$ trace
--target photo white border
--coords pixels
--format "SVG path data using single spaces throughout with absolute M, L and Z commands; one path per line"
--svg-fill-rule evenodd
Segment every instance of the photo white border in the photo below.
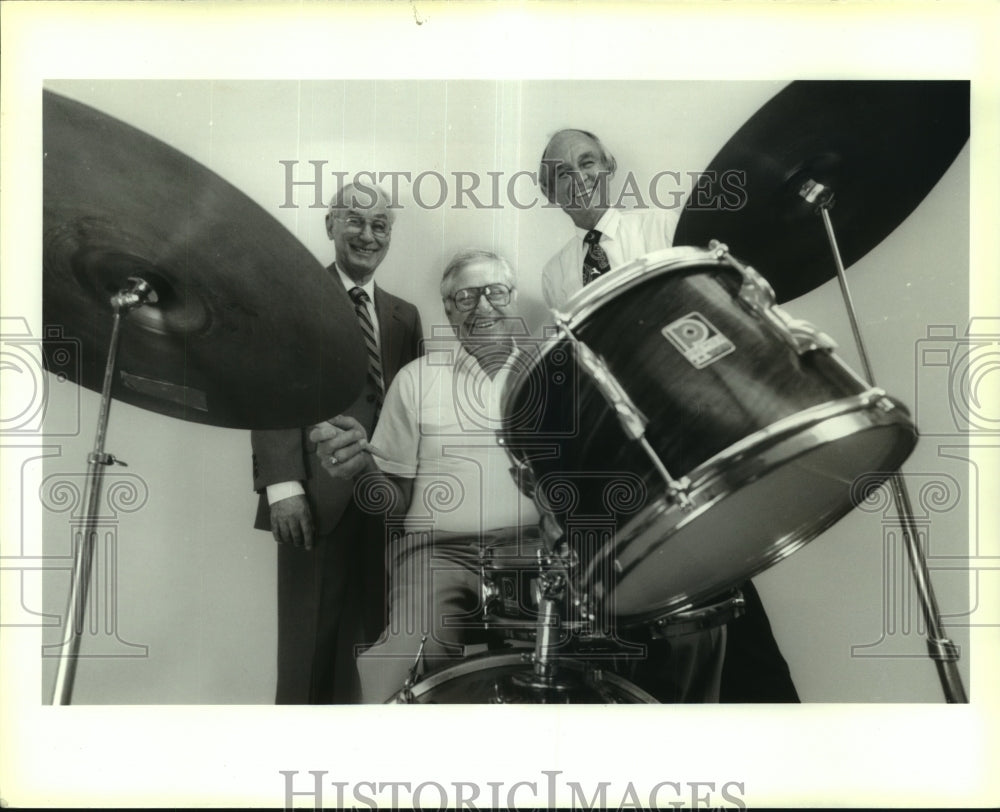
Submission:
M 662 781 L 743 781 L 748 806 L 976 806 L 1000 802 L 998 721 L 996 628 L 971 629 L 973 701 L 967 707 L 896 705 L 674 707 L 654 725 L 640 707 L 286 708 L 262 707 L 52 707 L 42 706 L 38 630 L 0 629 L 2 725 L 0 792 L 11 806 L 281 806 L 284 802 L 282 770 L 325 770 L 329 781 L 543 782 L 542 770 L 564 770 L 562 777 L 593 788 L 601 779 L 646 789 Z M 41 267 L 41 86 L 44 79 L 67 78 L 626 78 L 673 79 L 972 78 L 972 316 L 996 316 L 1000 259 L 997 189 L 1000 103 L 995 70 L 999 8 L 992 3 L 850 3 L 443 4 L 418 2 L 388 3 L 2 3 L 2 16 L 2 300 L 3 313 L 41 324 L 41 275 L 22 270 Z M 997 555 L 994 515 L 980 517 L 987 554 Z M 8 532 L 15 511 L 4 510 L 4 545 L 17 536 Z

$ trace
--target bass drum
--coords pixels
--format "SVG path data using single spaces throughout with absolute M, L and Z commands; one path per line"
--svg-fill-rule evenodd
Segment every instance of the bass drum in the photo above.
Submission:
M 536 683 L 529 653 L 523 651 L 480 654 L 429 674 L 411 688 L 402 690 L 387 702 L 394 704 L 658 704 L 656 699 L 629 681 L 592 663 L 573 659 L 559 659 L 553 684 L 543 686 Z

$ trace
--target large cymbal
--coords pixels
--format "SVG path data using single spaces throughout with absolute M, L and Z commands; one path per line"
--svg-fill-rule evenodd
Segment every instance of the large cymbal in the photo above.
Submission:
M 113 319 L 109 297 L 124 287 L 129 276 L 140 276 L 153 285 L 159 302 L 135 309 L 124 319 L 112 396 L 142 408 L 191 421 L 233 428 L 287 428 L 317 422 L 336 413 L 355 399 L 367 373 L 361 331 L 344 287 L 283 227 L 252 200 L 206 168 L 149 135 L 89 107 L 46 91 L 44 95 L 44 253 L 43 314 L 50 348 L 72 338 L 79 341 L 80 365 L 67 376 L 90 389 L 101 390 Z
M 830 188 L 836 197 L 830 213 L 845 266 L 854 263 L 890 234 L 917 206 L 946 171 L 969 138 L 969 81 L 798 81 L 790 84 L 760 109 L 724 146 L 707 169 L 717 177 L 697 199 L 693 194 L 681 216 L 674 242 L 678 245 L 706 245 L 712 238 L 726 242 L 734 255 L 751 264 L 772 283 L 779 303 L 803 295 L 837 274 L 822 220 L 798 192 L 805 180 L 814 180 Z M 745 203 L 739 208 L 715 205 L 729 183 L 728 201 L 738 202 L 732 191 L 735 175 L 723 182 L 723 172 L 745 172 Z

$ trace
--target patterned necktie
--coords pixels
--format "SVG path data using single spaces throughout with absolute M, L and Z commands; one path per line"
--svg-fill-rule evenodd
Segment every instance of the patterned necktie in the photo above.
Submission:
M 348 293 L 354 304 L 356 313 L 363 331 L 368 359 L 368 375 L 377 389 L 376 414 L 376 420 L 384 398 L 385 388 L 381 360 L 375 336 L 375 332 L 368 308 L 369 296 L 361 287 L 353 287 Z
M 585 286 L 604 273 L 610 270 L 610 263 L 604 250 L 599 244 L 602 233 L 594 228 L 584 236 L 584 243 L 587 247 L 582 268 L 582 282 Z

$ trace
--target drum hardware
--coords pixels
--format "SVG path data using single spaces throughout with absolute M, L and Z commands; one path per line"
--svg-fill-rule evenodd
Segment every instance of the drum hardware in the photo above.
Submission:
M 764 277 L 752 267 L 741 262 L 731 255 L 726 244 L 714 239 L 709 242 L 709 250 L 739 272 L 744 279 L 738 295 L 740 301 L 747 305 L 750 311 L 758 315 L 799 355 L 816 350 L 837 350 L 837 344 L 830 336 L 817 330 L 814 326 L 803 320 L 795 319 L 776 304 L 773 289 Z
M 648 623 L 651 635 L 655 638 L 670 639 L 727 624 L 743 616 L 746 610 L 746 601 L 741 591 L 737 589 L 715 602 L 705 605 L 699 605 L 686 609 L 673 611 Z
M 684 247 L 656 252 L 606 274 L 568 301 L 560 318 L 560 328 L 542 347 L 532 364 L 510 380 L 504 394 L 505 423 L 498 434 L 511 458 L 531 470 L 535 502 L 545 516 L 545 483 L 575 471 L 575 499 L 585 513 L 602 507 L 609 515 L 610 540 L 565 535 L 562 541 L 578 554 L 579 565 L 568 571 L 568 589 L 591 618 L 610 611 L 624 628 L 645 624 L 685 608 L 710 602 L 800 548 L 856 507 L 850 484 L 862 473 L 893 470 L 911 452 L 916 437 L 905 407 L 851 371 L 819 333 L 770 306 L 767 287 L 748 271 L 742 275 L 720 243 L 711 249 Z M 580 372 L 574 398 L 537 396 L 563 368 L 554 356 L 572 356 Z M 538 412 L 530 447 L 518 434 L 514 417 L 532 408 Z M 639 486 L 617 487 L 615 472 L 629 472 Z M 685 499 L 664 495 L 665 471 Z M 557 451 L 541 459 L 530 452 L 541 441 Z M 623 329 L 633 340 L 621 342 Z
M 560 325 L 562 333 L 573 342 L 577 358 L 584 372 L 588 374 L 618 418 L 622 428 L 630 439 L 637 441 L 666 485 L 665 494 L 668 501 L 684 510 L 690 510 L 692 506 L 687 491 L 690 483 L 685 479 L 674 479 L 645 436 L 648 421 L 608 369 L 606 363 L 584 343 L 577 341 L 567 326 Z
M 129 288 L 124 288 L 110 298 L 113 315 L 111 338 L 103 380 L 94 449 L 88 457 L 88 471 L 85 487 L 86 511 L 82 534 L 75 546 L 71 590 L 67 605 L 64 644 L 68 649 L 59 658 L 53 695 L 64 705 L 70 703 L 84 625 L 84 618 L 90 582 L 94 551 L 99 530 L 97 520 L 99 515 L 103 478 L 103 467 L 114 464 L 125 466 L 125 462 L 104 451 L 111 400 L 111 388 L 115 370 L 122 321 L 132 310 L 157 301 L 157 294 L 145 280 L 129 277 Z
M 422 658 L 425 645 L 427 638 L 427 634 L 423 635 L 412 665 L 409 670 L 403 686 L 396 701 L 400 703 L 409 704 L 414 701 L 412 689 L 419 679 L 418 673 Z
M 87 457 L 84 533 L 75 547 L 70 592 L 52 702 L 66 705 L 71 701 L 90 583 L 104 466 L 125 463 L 103 450 L 112 399 L 180 419 L 228 428 L 251 429 L 293 428 L 322 421 L 351 403 L 361 389 L 367 370 L 362 335 L 347 293 L 290 233 L 248 197 L 195 161 L 156 139 L 86 105 L 43 90 L 44 214 L 43 316 L 47 339 L 80 342 L 80 366 L 60 373 L 101 395 L 94 450 Z M 112 319 L 95 318 L 110 304 Z
M 914 518 L 908 490 L 901 474 L 897 469 L 888 480 L 892 493 L 915 586 L 927 627 L 927 641 L 928 655 L 935 664 L 946 701 L 950 703 L 968 703 L 968 698 L 957 665 L 959 654 L 958 647 L 944 633 L 940 612 Z M 833 190 L 809 178 L 801 187 L 800 195 L 815 207 L 822 219 L 836 268 L 837 277 L 857 349 L 869 383 L 875 385 L 875 377 L 858 322 L 834 228 L 829 212 L 835 201 Z
M 656 698 L 626 679 L 610 671 L 593 667 L 589 662 L 568 658 L 559 660 L 559 687 L 532 685 L 530 656 L 520 652 L 489 652 L 470 657 L 451 666 L 431 672 L 411 688 L 409 697 L 404 699 L 402 692 L 389 699 L 388 703 L 439 704 L 486 702 L 491 704 L 530 703 L 538 704 L 559 703 L 631 703 L 658 704 Z

